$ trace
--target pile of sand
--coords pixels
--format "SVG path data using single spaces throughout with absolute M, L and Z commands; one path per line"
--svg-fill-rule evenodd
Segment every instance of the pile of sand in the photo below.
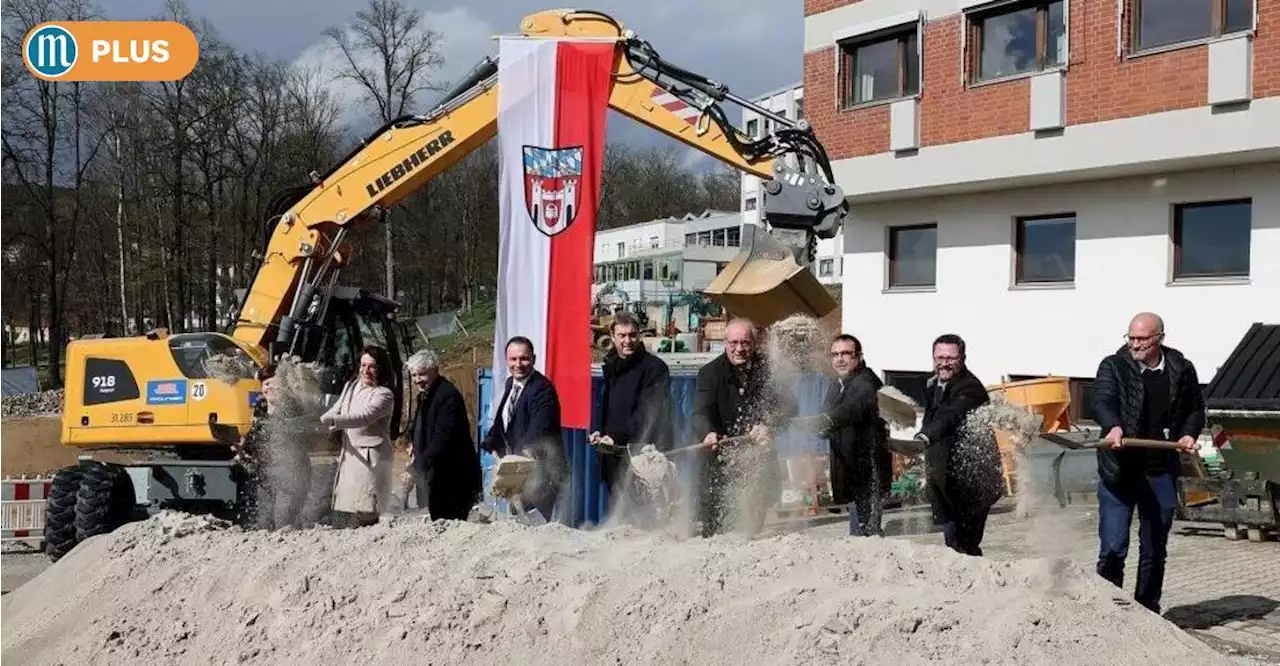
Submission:
M 1045 560 L 1001 562 L 902 541 L 796 534 L 753 541 L 732 537 L 681 541 L 625 530 L 578 531 L 554 524 L 532 529 L 513 523 L 425 523 L 404 518 L 357 530 L 316 529 L 244 532 L 197 517 L 163 514 L 83 543 L 53 567 L 3 600 L 3 660 L 26 664 L 460 664 L 921 664 L 1095 665 L 1231 663 L 1171 624 L 1131 602 L 1115 600 L 1125 594 L 1088 573 L 1057 569 Z

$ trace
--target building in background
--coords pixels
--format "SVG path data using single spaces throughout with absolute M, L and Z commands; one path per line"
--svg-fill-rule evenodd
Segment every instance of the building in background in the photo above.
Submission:
M 792 119 L 804 119 L 804 99 L 803 86 L 798 83 L 760 95 L 752 100 L 756 104 L 785 118 Z M 835 238 L 819 240 L 811 269 L 820 282 L 827 285 L 839 285 L 841 276 L 842 248 L 842 237 L 838 234 Z M 762 226 L 760 205 L 761 200 L 760 179 L 753 175 L 743 174 L 741 189 L 741 208 L 744 225 Z M 742 130 L 751 136 L 759 138 L 772 130 L 773 121 L 750 110 L 743 109 Z
M 805 0 L 804 111 L 829 153 L 837 179 L 853 205 L 844 232 L 843 291 L 845 328 L 863 340 L 870 363 L 898 385 L 915 388 L 930 368 L 930 340 L 952 331 L 969 341 L 969 364 L 984 382 L 1052 374 L 1073 376 L 1073 413 L 1087 419 L 1091 380 L 1102 357 L 1121 348 L 1130 315 L 1148 309 L 1165 317 L 1168 344 L 1185 351 L 1207 383 L 1252 322 L 1280 322 L 1280 44 L 1280 5 L 1249 0 L 1208 0 L 1195 6 L 1173 0 L 1087 0 L 1031 2 Z
M 669 218 L 598 231 L 594 253 L 594 271 L 593 296 L 602 307 L 610 308 L 639 303 L 649 316 L 651 325 L 662 331 L 673 318 L 680 331 L 687 331 L 692 323 L 696 324 L 702 292 L 738 252 L 742 242 L 742 216 L 737 212 L 708 210 L 698 214 L 688 214 L 680 218 Z

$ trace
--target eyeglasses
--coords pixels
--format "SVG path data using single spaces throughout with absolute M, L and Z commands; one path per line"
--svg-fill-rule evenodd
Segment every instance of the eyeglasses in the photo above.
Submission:
M 1125 341 L 1129 343 L 1137 342 L 1140 343 L 1144 343 L 1163 338 L 1163 332 L 1145 336 L 1135 336 L 1127 334 L 1123 336 Z

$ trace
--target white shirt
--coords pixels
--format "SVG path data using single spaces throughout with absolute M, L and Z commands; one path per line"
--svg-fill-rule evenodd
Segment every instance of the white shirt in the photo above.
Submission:
M 514 379 L 513 377 L 511 390 L 508 399 L 507 403 L 504 407 L 503 420 L 504 427 L 509 427 L 511 419 L 514 413 L 514 409 L 517 402 L 525 387 L 527 379 Z
M 1151 371 L 1163 371 L 1165 368 L 1165 359 L 1162 353 L 1159 362 L 1155 367 L 1149 367 L 1144 364 L 1142 366 L 1142 371 L 1143 373 Z

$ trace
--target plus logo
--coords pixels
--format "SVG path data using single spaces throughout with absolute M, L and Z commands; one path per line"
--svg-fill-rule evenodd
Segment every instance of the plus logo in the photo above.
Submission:
M 48 78 L 58 78 L 70 71 L 77 61 L 78 47 L 76 40 L 71 32 L 61 26 L 50 24 L 33 31 L 29 36 L 24 49 L 24 58 L 29 68 Z

